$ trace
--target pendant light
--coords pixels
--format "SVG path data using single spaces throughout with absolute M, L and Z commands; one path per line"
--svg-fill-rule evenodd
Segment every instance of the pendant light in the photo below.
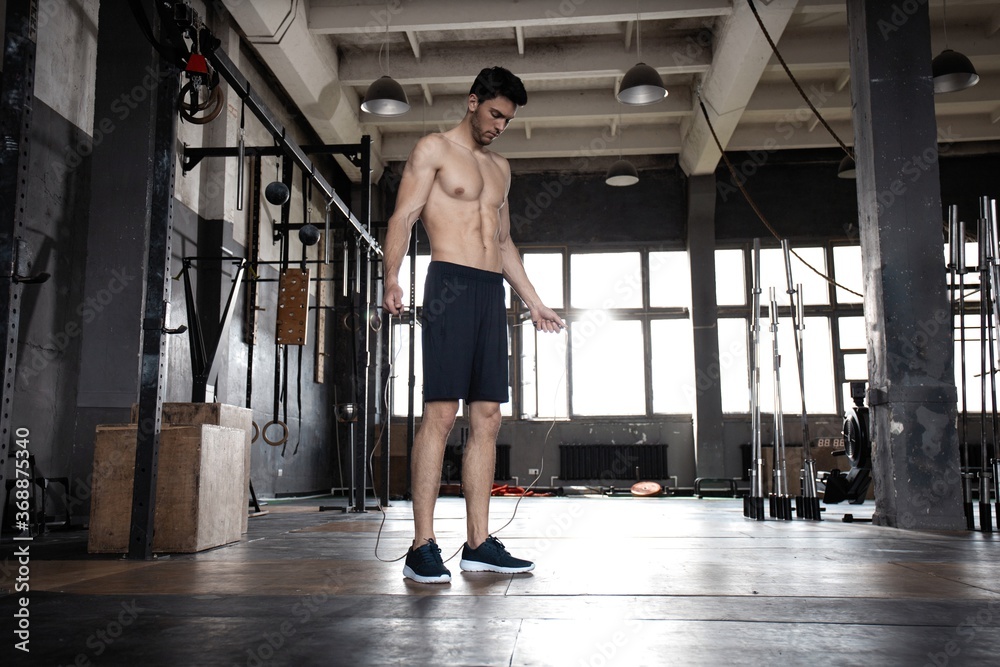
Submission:
M 856 179 L 856 164 L 854 158 L 849 155 L 847 155 L 839 162 L 837 175 L 839 179 Z
M 640 18 L 637 1 L 637 18 L 636 22 L 637 56 L 639 62 L 627 71 L 622 81 L 616 98 L 624 104 L 635 105 L 644 105 L 659 102 L 667 96 L 668 92 L 659 73 L 652 67 L 641 61 L 641 37 Z
M 943 3 L 943 21 L 945 41 L 945 48 L 932 62 L 933 85 L 935 94 L 959 91 L 976 85 L 979 80 L 979 76 L 968 57 L 961 53 L 948 48 L 946 7 L 947 3 Z
M 630 161 L 620 159 L 612 164 L 608 170 L 605 177 L 605 183 L 610 186 L 628 186 L 636 184 L 639 180 L 637 171 Z
M 371 84 L 367 89 L 364 100 L 361 106 L 362 111 L 375 115 L 386 117 L 397 116 L 405 113 L 411 108 L 406 95 L 401 85 L 387 74 L 385 74 Z M 384 47 L 386 54 L 386 72 L 389 68 L 389 48 L 388 44 L 389 18 L 390 14 L 387 2 L 385 37 L 379 51 L 379 61 L 381 66 L 381 52 Z
M 634 185 L 639 180 L 637 171 L 633 164 L 622 157 L 623 129 L 621 111 L 621 104 L 619 104 L 619 158 L 608 170 L 605 177 L 605 183 L 610 186 L 620 187 Z

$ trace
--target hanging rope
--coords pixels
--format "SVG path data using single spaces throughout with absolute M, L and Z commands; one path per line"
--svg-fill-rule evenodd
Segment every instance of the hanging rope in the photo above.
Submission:
M 699 92 L 698 94 L 699 104 L 709 129 L 722 158 L 730 172 L 733 180 L 746 200 L 760 220 L 768 230 L 780 242 L 784 238 L 778 233 L 767 219 L 743 185 L 743 180 L 738 175 L 734 166 L 728 157 L 710 119 L 708 112 Z M 832 278 L 817 269 L 798 254 L 794 249 L 790 248 L 790 252 L 807 267 L 827 282 L 851 294 L 863 299 L 863 295 L 837 282 Z
M 853 155 L 851 151 L 834 131 L 810 100 L 790 70 L 766 28 L 760 16 L 753 0 L 748 0 L 748 3 L 758 23 L 774 54 L 789 78 L 803 99 L 818 119 L 847 155 L 853 159 Z

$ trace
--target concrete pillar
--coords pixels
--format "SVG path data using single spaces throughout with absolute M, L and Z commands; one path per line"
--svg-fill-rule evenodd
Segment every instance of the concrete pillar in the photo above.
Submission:
M 688 183 L 687 245 L 691 276 L 691 314 L 696 381 L 694 423 L 696 478 L 725 478 L 721 388 L 720 381 L 718 319 L 715 283 L 715 217 L 716 183 L 714 174 L 691 176 Z
M 942 250 L 942 219 L 932 77 L 929 21 L 927 3 L 910 3 L 912 11 L 902 12 L 900 4 L 869 0 L 847 0 L 858 192 L 869 365 L 869 404 L 872 410 L 873 464 L 876 502 L 875 523 L 915 529 L 960 529 L 964 528 L 956 420 L 956 393 L 949 302 L 946 291 Z
M 88 500 L 95 424 L 128 422 L 130 407 L 138 397 L 147 228 L 151 188 L 150 177 L 155 95 L 158 82 L 154 49 L 137 27 L 133 15 L 116 3 L 100 4 L 95 105 L 95 127 L 101 130 L 101 141 L 95 144 L 91 160 L 92 181 L 88 237 L 79 241 L 86 244 L 86 268 L 84 276 L 84 301 L 80 307 L 81 327 L 81 360 L 78 385 L 75 444 L 73 451 L 74 495 L 81 500 Z

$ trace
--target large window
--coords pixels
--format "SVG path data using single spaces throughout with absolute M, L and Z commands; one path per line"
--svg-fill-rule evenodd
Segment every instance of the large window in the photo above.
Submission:
M 607 253 L 572 253 L 570 266 L 571 306 L 577 309 L 608 309 L 641 308 L 643 304 L 642 295 L 643 281 L 640 252 L 609 252 Z
M 744 317 L 737 318 L 720 318 L 718 322 L 720 355 L 719 359 L 720 386 L 721 388 L 723 413 L 747 413 L 750 409 L 750 384 L 748 346 L 749 321 Z
M 717 302 L 718 306 L 746 305 L 746 289 L 744 255 L 743 249 L 720 249 L 715 251 L 716 273 L 716 288 Z
M 568 381 L 566 363 L 566 355 L 568 336 L 565 330 L 557 334 L 541 333 L 528 326 L 521 326 L 520 330 L 521 354 L 521 409 L 523 418 L 552 419 L 564 419 L 568 417 Z
M 776 358 L 774 350 L 774 335 L 769 326 L 762 332 L 760 349 L 761 391 L 760 405 L 763 411 L 772 412 L 776 405 L 774 388 L 776 380 L 780 383 L 780 393 L 782 412 L 789 414 L 801 414 L 801 397 L 799 373 L 792 321 L 789 317 L 778 317 L 778 353 Z M 835 377 L 834 373 L 829 317 L 807 317 L 802 337 L 803 349 L 803 369 L 805 376 L 805 404 L 807 413 L 832 414 L 837 411 Z M 778 372 L 774 371 L 777 359 Z
M 838 318 L 839 338 L 844 370 L 844 383 L 842 387 L 842 398 L 845 406 L 852 405 L 853 401 L 850 394 L 849 382 L 854 381 L 868 381 L 868 372 L 866 348 L 866 328 L 863 316 L 845 316 Z
M 978 242 L 966 243 L 965 252 L 966 274 L 955 274 L 953 297 L 957 312 L 954 318 L 954 357 L 955 379 L 958 397 L 957 407 L 959 411 L 980 412 L 984 409 L 984 392 L 986 411 L 992 411 L 992 387 L 990 383 L 989 356 L 982 356 L 983 340 L 980 313 L 981 301 L 979 288 L 980 274 L 975 270 L 979 254 Z M 945 262 L 949 261 L 947 255 L 948 249 L 945 245 Z M 986 372 L 984 372 L 983 359 L 986 359 Z M 985 378 L 987 384 L 984 391 L 983 382 Z M 949 283 L 953 278 L 948 271 Z
M 564 308 L 563 279 L 563 253 L 556 253 L 528 252 L 522 257 L 525 270 L 540 299 L 549 307 L 555 309 L 560 309 Z
M 652 388 L 652 409 L 655 414 L 694 414 L 696 406 L 695 402 L 697 390 L 694 371 L 692 330 L 690 320 L 686 318 L 654 319 L 650 323 L 651 372 Z
M 572 251 L 565 249 L 528 249 L 523 256 L 524 269 L 543 302 L 561 314 L 569 328 L 556 335 L 535 332 L 520 301 L 509 305 L 508 320 L 511 333 L 512 402 L 504 405 L 504 415 L 515 409 L 520 418 L 537 420 L 694 413 L 700 381 L 719 379 L 724 413 L 745 414 L 750 410 L 750 357 L 753 339 L 752 249 L 747 245 L 716 250 L 716 285 L 719 345 L 717 364 L 695 376 L 691 317 L 691 269 L 684 249 Z M 848 288 L 861 291 L 860 254 L 858 246 L 808 246 L 796 247 L 789 260 L 794 286 L 802 285 L 805 318 L 802 334 L 806 410 L 813 414 L 836 414 L 844 407 L 847 381 L 868 378 L 861 299 L 831 285 L 820 273 L 831 275 Z M 799 374 L 784 253 L 773 245 L 761 251 L 762 294 L 758 338 L 759 398 L 762 411 L 775 410 L 775 358 L 779 361 L 780 398 L 785 414 L 798 414 L 801 408 Z M 393 357 L 393 415 L 406 415 L 408 383 L 408 317 L 395 322 Z M 421 412 L 420 332 L 417 326 L 415 411 Z M 775 292 L 778 337 L 776 357 L 770 319 L 770 288 Z M 418 304 L 421 297 L 428 258 L 418 260 Z M 978 373 L 978 355 L 967 355 L 968 374 Z M 407 264 L 400 281 L 408 290 Z
M 829 282 L 815 271 L 826 272 L 825 252 L 823 248 L 815 247 L 800 247 L 789 253 L 788 267 L 791 271 L 794 290 L 801 283 L 805 305 L 829 304 Z M 774 288 L 779 306 L 789 305 L 788 285 L 785 258 L 781 248 L 761 250 L 761 283 L 763 290 L 762 299 L 768 299 L 769 288 Z
M 834 262 L 834 276 L 837 283 L 854 291 L 855 293 L 836 287 L 836 299 L 839 304 L 861 303 L 862 285 L 863 281 L 860 246 L 835 246 L 833 250 Z
M 637 320 L 614 320 L 606 311 L 592 311 L 585 316 L 570 322 L 570 336 L 572 367 L 572 405 L 574 414 L 586 416 L 617 415 L 638 415 L 646 413 L 645 394 L 643 339 L 641 323 Z
M 762 248 L 760 256 L 760 306 L 756 348 L 754 342 L 753 284 L 747 284 L 746 275 L 753 275 L 753 254 L 750 247 L 716 250 L 716 284 L 720 310 L 719 329 L 720 346 L 719 369 L 723 408 L 726 413 L 745 413 L 750 410 L 751 360 L 756 349 L 760 409 L 765 412 L 774 412 L 778 397 L 774 388 L 779 382 L 781 407 L 785 414 L 800 414 L 802 407 L 802 384 L 805 391 L 805 408 L 808 413 L 833 414 L 840 411 L 837 362 L 842 356 L 833 349 L 832 327 L 837 302 L 831 303 L 831 285 L 823 275 L 829 275 L 827 248 L 813 246 L 793 247 L 787 259 L 780 248 Z M 804 382 L 800 383 L 799 368 L 788 276 L 789 269 L 792 275 L 792 288 L 797 291 L 800 286 L 805 316 L 801 333 Z M 851 269 L 860 268 L 860 255 L 834 249 L 834 262 L 843 257 L 843 266 L 837 264 L 837 272 L 857 279 L 850 284 L 860 286 L 860 275 L 854 276 Z M 771 294 L 777 309 L 777 348 L 771 318 Z M 858 359 L 851 358 L 850 368 L 853 373 Z M 864 365 L 864 346 L 862 337 L 861 356 Z M 837 290 L 836 299 L 845 291 Z
M 802 405 L 797 357 L 791 318 L 778 317 L 778 353 L 775 355 L 774 336 L 766 311 L 761 320 L 757 349 L 759 356 L 757 366 L 759 377 L 758 401 L 762 412 L 773 412 L 776 404 L 775 381 L 779 381 L 782 412 L 788 414 L 800 414 Z M 747 413 L 750 409 L 751 361 L 753 346 L 753 338 L 748 318 L 734 318 L 719 319 L 720 356 L 719 362 L 723 409 L 727 413 Z M 832 414 L 838 412 L 829 318 L 806 316 L 802 339 L 807 413 Z
M 517 328 L 520 333 L 520 390 L 521 417 L 531 419 L 564 419 L 568 417 L 568 399 L 566 353 L 568 336 L 565 331 L 555 334 L 538 332 L 525 319 L 523 325 Z M 524 253 L 523 260 L 524 268 L 540 298 L 548 307 L 559 310 L 564 309 L 564 254 L 560 252 L 547 252 L 532 251 Z
M 690 307 L 691 295 L 690 269 L 687 254 L 683 251 L 660 251 L 649 253 L 649 278 L 650 308 Z
M 528 327 L 520 327 L 520 361 L 521 413 L 527 419 L 541 419 L 662 414 L 692 414 L 695 389 L 691 329 L 688 311 L 690 303 L 690 270 L 686 251 L 668 249 L 648 251 L 626 250 L 620 251 L 552 253 L 529 251 L 524 254 L 525 270 L 545 303 L 557 309 L 570 326 L 560 337 L 538 333 Z

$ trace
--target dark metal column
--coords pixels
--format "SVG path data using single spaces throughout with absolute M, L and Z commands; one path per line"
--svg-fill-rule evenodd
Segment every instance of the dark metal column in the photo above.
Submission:
M 19 325 L 21 288 L 18 273 L 18 244 L 23 228 L 25 192 L 28 185 L 27 172 L 29 160 L 29 135 L 33 97 L 35 67 L 37 6 L 34 0 L 8 0 L 6 10 L 3 67 L 0 92 L 0 126 L 3 142 L 0 148 L 0 301 L 0 353 L 3 357 L 3 378 L 0 384 L 0 483 L 4 480 L 8 448 L 12 440 L 11 426 Z
M 962 529 L 964 525 L 957 433 L 951 314 L 946 290 L 942 244 L 942 215 L 931 65 L 930 31 L 927 3 L 915 3 L 905 21 L 899 21 L 897 4 L 871 0 L 847 0 L 859 215 L 863 264 L 866 319 L 869 323 L 868 344 L 876 503 L 875 523 L 915 529 Z
M 418 306 L 415 302 L 416 284 L 416 262 L 418 249 L 419 221 L 414 224 L 410 249 L 410 290 L 409 299 L 410 309 L 408 323 L 408 393 L 406 426 L 407 430 L 406 451 L 406 484 L 405 495 L 407 499 L 411 498 L 412 488 L 412 472 L 411 467 L 412 451 L 415 435 L 415 333 L 417 318 Z
M 353 512 L 366 512 L 365 500 L 367 483 L 368 461 L 374 424 L 374 390 L 378 383 L 372 380 L 373 367 L 371 354 L 378 352 L 372 349 L 371 322 L 374 263 L 377 259 L 369 247 L 362 247 L 356 256 L 361 260 L 358 268 L 357 311 L 357 339 L 359 364 L 356 373 L 360 428 L 355 429 L 354 494 Z M 370 136 L 366 135 L 362 137 L 361 190 L 360 221 L 366 232 L 370 234 L 371 229 L 370 188 L 371 166 Z
M 160 77 L 155 106 L 155 129 L 150 177 L 152 186 L 147 241 L 148 247 L 143 314 L 136 460 L 133 483 L 133 501 L 128 555 L 128 559 L 151 559 L 152 553 L 158 454 L 160 439 L 161 415 L 166 366 L 166 321 L 170 292 L 170 272 L 172 221 L 176 156 L 176 119 L 175 104 L 179 91 L 178 72 L 174 70 Z M 161 62 L 160 68 L 173 66 Z
M 382 300 L 384 296 L 384 282 L 382 272 L 383 262 L 375 261 L 375 300 L 373 306 L 373 311 L 379 322 L 378 330 L 375 334 L 375 353 L 377 354 L 375 368 L 376 386 L 374 392 L 377 418 L 376 443 L 382 442 L 382 477 L 381 484 L 382 490 L 379 496 L 379 503 L 384 507 L 389 507 L 389 484 L 392 479 L 392 428 L 392 395 L 391 370 L 389 363 L 393 345 L 392 320 L 387 312 L 382 309 Z
M 716 293 L 715 288 L 715 222 L 716 182 L 714 174 L 690 177 L 688 181 L 687 247 L 691 274 L 691 316 L 695 371 L 695 395 L 694 426 L 696 478 L 725 478 L 725 470 L 720 373 L 720 358 Z

